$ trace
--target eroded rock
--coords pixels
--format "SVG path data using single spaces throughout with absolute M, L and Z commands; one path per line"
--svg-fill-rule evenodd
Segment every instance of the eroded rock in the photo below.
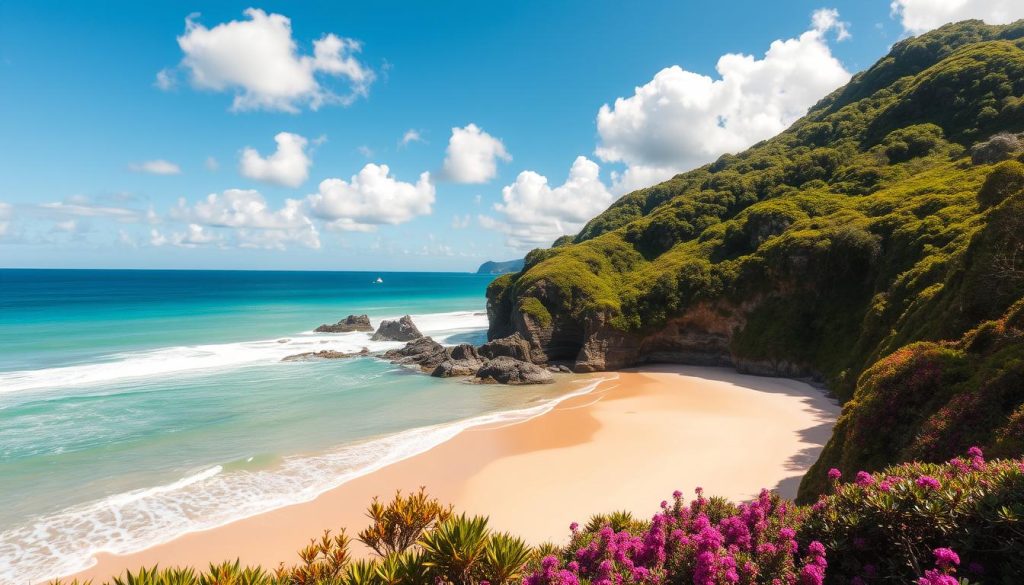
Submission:
M 540 366 L 527 362 L 518 360 L 505 356 L 501 356 L 485 363 L 476 373 L 476 378 L 485 383 L 495 383 L 515 385 L 553 383 L 554 379 L 552 373 Z
M 371 338 L 374 341 L 409 341 L 422 338 L 422 334 L 415 325 L 409 315 L 406 315 L 397 320 L 385 320 L 381 322 L 377 330 Z
M 335 333 L 362 332 L 373 331 L 368 315 L 350 315 L 335 324 L 322 324 L 313 331 L 320 333 Z

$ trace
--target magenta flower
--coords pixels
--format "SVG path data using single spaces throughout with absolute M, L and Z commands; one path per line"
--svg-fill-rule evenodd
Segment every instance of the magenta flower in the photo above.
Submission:
M 856 476 L 856 480 L 855 481 L 858 486 L 864 487 L 868 487 L 874 484 L 874 479 L 872 475 L 864 471 L 859 471 Z
M 831 468 L 828 472 L 828 477 L 830 480 L 837 481 L 842 477 L 842 473 L 839 469 L 835 468 Z
M 921 487 L 928 489 L 935 490 L 939 490 L 941 487 L 941 483 L 936 479 L 930 476 L 922 475 L 916 480 L 916 484 Z
M 933 553 L 935 560 L 936 566 L 941 569 L 948 569 L 956 567 L 960 564 L 960 558 L 952 549 L 943 547 L 934 550 Z

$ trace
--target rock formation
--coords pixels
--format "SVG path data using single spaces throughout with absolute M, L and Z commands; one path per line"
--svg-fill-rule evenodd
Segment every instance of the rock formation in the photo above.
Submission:
M 457 346 L 445 349 L 447 359 L 436 366 L 431 375 L 435 377 L 445 377 L 472 376 L 485 364 L 474 345 L 462 344 Z
M 517 333 L 509 336 L 489 341 L 479 348 L 479 355 L 484 358 L 491 359 L 504 356 L 513 358 L 522 361 L 531 362 L 531 351 L 530 344 Z
M 283 362 L 302 361 L 317 359 L 339 359 L 366 356 L 369 355 L 369 349 L 364 347 L 360 352 L 341 352 L 334 350 L 324 350 L 313 352 L 306 352 L 288 356 L 282 359 Z
M 387 351 L 383 354 L 384 358 L 389 360 L 393 363 L 401 365 L 415 365 L 426 371 L 431 371 L 443 362 L 451 358 L 444 347 L 429 337 L 420 337 L 408 343 L 402 348 Z
M 554 379 L 551 372 L 540 366 L 505 356 L 501 356 L 485 363 L 475 374 L 477 379 L 485 383 L 495 383 L 516 385 L 552 383 Z
M 320 333 L 336 333 L 359 332 L 373 331 L 368 315 L 350 315 L 335 324 L 322 324 L 313 331 Z
M 422 334 L 415 325 L 409 315 L 406 315 L 397 320 L 385 320 L 381 322 L 377 330 L 371 338 L 374 341 L 409 341 L 422 338 Z

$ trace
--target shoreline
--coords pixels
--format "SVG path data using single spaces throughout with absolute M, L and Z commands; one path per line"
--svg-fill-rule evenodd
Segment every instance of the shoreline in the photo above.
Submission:
M 352 537 L 368 523 L 363 514 L 373 495 L 388 499 L 397 488 L 407 492 L 424 485 L 430 494 L 464 512 L 489 516 L 492 529 L 517 533 L 532 544 L 566 540 L 570 521 L 584 521 L 592 514 L 625 508 L 642 517 L 655 513 L 658 502 L 678 488 L 688 494 L 700 484 L 708 494 L 739 500 L 752 499 L 763 486 L 792 498 L 801 477 L 825 444 L 840 409 L 823 391 L 799 381 L 743 375 L 727 369 L 665 365 L 623 370 L 616 377 L 598 381 L 592 390 L 565 398 L 543 413 L 513 423 L 487 423 L 466 428 L 452 438 L 425 451 L 353 479 L 306 502 L 282 507 L 208 530 L 188 533 L 168 542 L 128 555 L 99 554 L 92 567 L 70 576 L 100 582 L 126 570 L 155 564 L 205 567 L 211 562 L 239 558 L 243 564 L 261 564 L 268 568 L 297 561 L 296 551 L 325 530 L 345 527 Z

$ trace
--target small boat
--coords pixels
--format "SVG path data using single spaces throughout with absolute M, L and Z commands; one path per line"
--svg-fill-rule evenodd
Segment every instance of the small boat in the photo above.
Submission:
M 379 284 L 383 283 L 383 282 L 382 278 L 378 277 L 374 282 L 375 284 Z

